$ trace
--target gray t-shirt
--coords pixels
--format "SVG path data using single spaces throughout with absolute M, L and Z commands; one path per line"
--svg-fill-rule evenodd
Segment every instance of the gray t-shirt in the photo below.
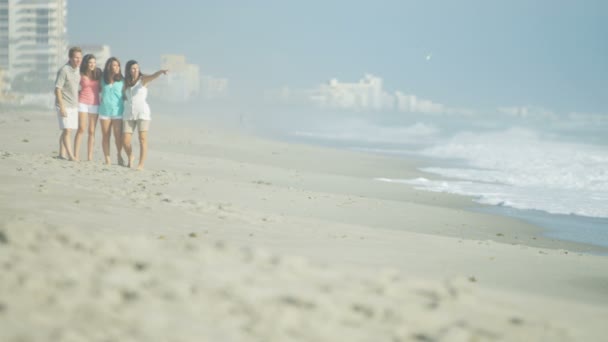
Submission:
M 79 89 L 80 79 L 81 78 L 79 68 L 72 68 L 69 63 L 59 69 L 55 83 L 55 87 L 61 89 L 62 98 L 65 108 L 78 108 L 78 93 Z

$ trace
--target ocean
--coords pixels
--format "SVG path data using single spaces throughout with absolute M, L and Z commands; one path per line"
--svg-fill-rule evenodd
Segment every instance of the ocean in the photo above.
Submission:
M 392 183 L 396 186 L 410 186 L 427 191 L 451 193 L 471 197 L 478 205 L 472 210 L 483 210 L 524 220 L 546 229 L 546 235 L 554 238 L 608 247 L 608 121 L 583 123 L 563 121 L 505 122 L 498 124 L 490 120 L 465 123 L 455 120 L 416 121 L 407 124 L 357 118 L 353 119 L 336 119 L 290 131 L 291 138 L 307 143 L 320 144 L 406 158 L 423 159 L 425 165 L 419 169 L 429 176 L 410 179 L 392 179 L 384 177 L 379 169 L 375 181 Z

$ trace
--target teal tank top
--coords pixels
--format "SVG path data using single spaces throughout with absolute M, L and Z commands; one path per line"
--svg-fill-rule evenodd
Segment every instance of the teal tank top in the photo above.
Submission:
M 124 109 L 123 96 L 123 92 L 124 80 L 116 81 L 111 84 L 106 84 L 103 78 L 101 82 L 102 87 L 101 92 L 101 99 L 99 109 L 99 115 L 111 117 L 115 118 L 119 117 L 122 118 L 123 113 Z

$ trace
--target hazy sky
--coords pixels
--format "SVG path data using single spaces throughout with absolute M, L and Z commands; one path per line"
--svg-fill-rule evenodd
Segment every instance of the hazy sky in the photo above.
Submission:
M 138 59 L 146 69 L 158 68 L 161 53 L 185 54 L 190 62 L 200 65 L 202 73 L 229 78 L 233 88 L 250 88 L 254 92 L 285 85 L 293 87 L 311 87 L 335 77 L 342 81 L 355 82 L 367 72 L 382 77 L 387 91 L 399 90 L 454 107 L 482 109 L 509 106 L 538 106 L 561 112 L 577 111 L 608 114 L 608 1 L 598 0 L 562 1 L 558 0 L 464 1 L 341 1 L 324 0 L 290 1 L 114 0 L 95 1 L 68 1 L 68 32 L 70 43 L 85 44 L 108 44 L 121 60 Z

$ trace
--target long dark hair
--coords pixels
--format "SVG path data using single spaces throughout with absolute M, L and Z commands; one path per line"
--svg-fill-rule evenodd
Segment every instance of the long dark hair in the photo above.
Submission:
M 87 77 L 92 80 L 99 80 L 101 77 L 101 70 L 98 68 L 94 68 L 96 69 L 92 71 L 88 69 L 88 64 L 91 59 L 96 59 L 94 55 L 92 54 L 88 54 L 83 57 L 83 60 L 80 66 L 80 74 Z
M 123 76 L 120 69 L 120 61 L 115 57 L 110 57 L 106 62 L 103 73 L 103 78 L 106 84 L 110 84 L 113 81 L 121 81 L 123 78 Z M 113 80 L 112 77 L 111 66 L 114 61 L 118 62 L 119 69 L 118 73 L 114 75 Z
M 131 73 L 131 68 L 133 65 L 140 64 L 135 60 L 130 60 L 126 63 L 125 70 L 125 88 L 128 88 L 134 86 L 140 78 L 144 76 L 144 73 L 143 75 L 140 68 L 140 70 L 138 79 L 133 79 L 133 75 Z

